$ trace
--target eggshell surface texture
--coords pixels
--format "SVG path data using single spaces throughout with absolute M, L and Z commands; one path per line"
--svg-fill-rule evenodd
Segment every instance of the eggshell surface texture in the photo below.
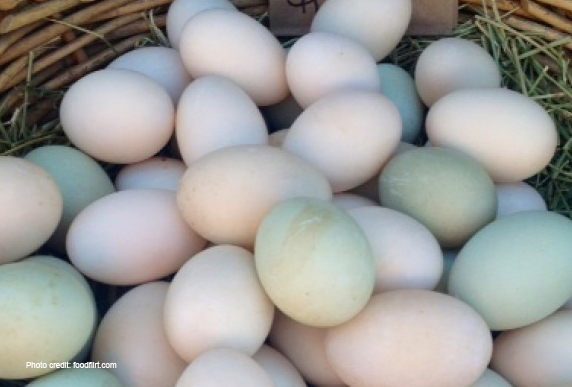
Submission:
M 164 312 L 165 328 L 169 341 L 177 353 L 189 363 L 206 351 L 215 348 L 231 348 L 252 355 L 260 348 L 269 332 L 273 317 L 274 307 L 259 283 L 256 273 L 252 254 L 243 248 L 227 245 L 220 245 L 205 249 L 190 260 L 175 275 L 168 292 Z
M 382 205 L 404 213 L 411 216 L 422 223 L 432 232 L 443 247 L 447 248 L 460 246 L 482 227 L 494 219 L 497 207 L 495 187 L 485 170 L 473 159 L 454 150 L 438 148 L 419 148 L 398 155 L 389 162 L 380 176 L 379 183 L 380 200 Z
M 431 106 L 442 97 L 456 90 L 471 88 L 499 88 L 501 84 L 501 76 L 499 67 L 490 54 L 483 48 L 470 40 L 459 38 L 450 37 L 440 39 L 432 43 L 422 51 L 417 61 L 414 73 L 417 90 L 421 98 L 427 106 Z
M 177 270 L 192 256 L 203 248 L 206 242 L 187 225 L 179 214 L 176 203 L 176 195 L 173 191 L 154 189 L 119 191 L 99 199 L 84 209 L 71 224 L 66 243 L 70 260 L 82 273 L 91 278 L 107 284 L 122 285 L 133 285 L 157 279 L 173 273 Z
M 265 122 L 257 106 L 243 90 L 235 83 L 226 78 L 217 76 L 204 76 L 192 82 L 185 90 L 177 107 L 176 122 L 176 133 L 179 150 L 185 163 L 189 165 L 206 154 L 221 148 L 236 145 L 266 145 L 268 141 L 268 134 Z
M 0 226 L 0 264 L 16 261 L 32 253 L 46 242 L 51 236 L 60 222 L 63 210 L 63 202 L 62 195 L 56 182 L 48 172 L 27 160 L 10 156 L 0 156 L 0 204 L 2 211 Z
M 347 385 L 354 387 L 400 386 L 417 387 L 452 387 L 467 386 L 476 381 L 486 368 L 492 354 L 492 338 L 485 322 L 471 307 L 448 295 L 425 290 L 397 290 L 374 295 L 362 313 L 348 323 L 330 329 L 326 337 L 326 351 L 333 368 Z
M 335 34 L 318 32 L 307 34 L 297 40 L 288 53 L 286 64 L 286 76 L 291 93 L 297 102 L 304 108 L 321 98 L 336 91 L 349 90 L 353 89 L 371 91 L 379 91 L 380 83 L 375 61 L 371 55 L 363 46 L 351 39 Z
M 377 62 L 386 57 L 397 45 L 405 33 L 411 19 L 412 5 L 411 0 L 329 0 L 320 7 L 314 18 L 311 27 L 311 31 L 331 32 L 352 38 L 367 47 Z
M 277 147 L 261 146 L 235 146 L 214 151 L 192 164 L 182 178 L 178 196 L 178 204 L 182 215 L 194 230 L 211 242 L 218 244 L 232 244 L 249 248 L 253 248 L 257 230 L 262 220 L 273 206 L 288 198 L 295 197 L 315 197 L 328 200 L 332 197 L 331 187 L 323 174 L 314 167 L 297 157 Z
M 497 218 L 503 217 L 514 213 L 535 210 L 547 210 L 547 206 L 545 200 L 536 189 L 524 182 L 518 182 L 514 183 L 504 183 L 496 184 L 497 199 L 498 203 Z
M 546 317 L 563 305 L 572 294 L 572 260 L 569 253 L 572 248 L 572 221 L 564 216 L 551 212 L 543 211 L 529 211 L 515 214 L 496 220 L 475 234 L 461 250 L 453 265 L 448 284 L 449 293 L 461 299 L 477 310 L 487 322 L 492 330 L 502 330 L 518 328 L 535 322 Z
M 454 148 L 469 154 L 485 167 L 495 182 L 516 182 L 521 181 L 539 172 L 549 163 L 555 152 L 558 140 L 555 125 L 548 113 L 535 101 L 515 91 L 504 89 L 465 89 L 448 94 L 431 107 L 427 115 L 426 126 L 428 137 L 434 146 Z
M 196 15 L 185 25 L 180 40 L 180 51 L 183 62 L 193 78 L 197 78 L 205 75 L 216 75 L 225 76 L 237 83 L 254 100 L 256 104 L 264 106 L 276 103 L 284 99 L 288 94 L 284 65 L 286 57 L 285 52 L 278 40 L 261 23 L 242 13 L 223 9 L 210 9 Z
M 158 84 L 145 75 L 125 69 L 104 69 L 90 73 L 74 83 L 64 95 L 60 108 L 60 120 L 65 134 L 74 145 L 91 156 L 102 161 L 121 164 L 137 162 L 152 157 L 167 143 L 174 130 L 174 106 L 168 93 Z
M 165 189 L 177 192 L 179 186 L 180 180 L 187 168 L 185 164 L 180 160 L 166 157 L 154 157 L 137 163 L 130 164 L 123 167 L 116 176 L 115 183 L 117 190 L 138 189 Z
M 285 201 L 274 207 L 261 224 L 256 237 L 255 254 L 256 269 L 263 287 L 268 295 L 279 309 L 290 317 L 304 324 L 324 327 L 338 325 L 352 318 L 364 307 L 372 293 L 375 279 L 375 266 L 370 246 L 363 232 L 351 217 L 328 201 L 311 198 L 293 198 Z
M 252 357 L 268 374 L 274 382 L 277 387 L 307 387 L 302 377 L 295 367 L 291 364 L 289 360 L 272 347 L 265 345 L 263 345 Z
M 0 316 L 0 340 L 2 347 L 0 354 L 0 379 L 23 379 L 42 375 L 54 370 L 47 367 L 27 367 L 27 362 L 40 363 L 59 363 L 69 361 L 80 352 L 90 337 L 96 322 L 95 302 L 89 286 L 79 275 L 69 273 L 76 270 L 67 264 L 68 268 L 37 262 L 24 260 L 20 262 L 11 263 L 0 266 L 0 305 L 2 312 Z
M 47 375 L 34 380 L 26 385 L 32 387 L 125 387 L 115 376 L 108 371 L 102 369 L 74 368 L 59 370 Z
M 324 173 L 330 182 L 334 192 L 346 191 L 365 182 L 376 174 L 390 157 L 397 147 L 401 137 L 402 124 L 398 109 L 388 98 L 378 93 L 358 91 L 351 91 L 332 94 L 319 100 L 306 109 L 291 126 L 283 144 L 283 149 L 295 154 L 313 164 Z

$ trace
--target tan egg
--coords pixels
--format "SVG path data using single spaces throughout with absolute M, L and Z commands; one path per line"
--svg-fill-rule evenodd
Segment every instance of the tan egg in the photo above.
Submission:
M 286 58 L 286 54 L 279 41 L 259 22 L 243 13 L 225 9 L 210 9 L 199 13 L 186 24 L 181 35 L 179 48 L 183 62 L 194 79 L 207 75 L 214 75 L 225 76 L 239 85 L 254 100 L 257 105 L 265 106 L 277 103 L 287 97 L 288 91 L 284 67 Z
M 119 191 L 99 199 L 88 206 L 75 218 L 70 227 L 66 243 L 70 260 L 84 275 L 103 283 L 118 285 L 134 285 L 161 278 L 177 271 L 189 258 L 202 249 L 206 241 L 194 232 L 180 216 L 176 203 L 176 194 L 171 191 L 159 189 L 140 189 Z
M 62 127 L 66 135 L 74 145 L 96 159 L 118 164 L 138 162 L 152 157 L 166 145 L 174 130 L 175 115 L 173 102 L 165 89 L 147 76 L 130 70 L 109 68 L 92 72 L 75 82 L 64 95 L 60 108 L 60 116 Z
M 291 127 L 283 143 L 284 149 L 306 160 L 322 171 L 331 183 L 334 192 L 346 191 L 366 182 L 376 174 L 397 148 L 401 138 L 402 122 L 396 106 L 386 97 L 378 93 L 359 91 L 346 91 L 329 95 L 314 103 L 301 114 Z
M 165 327 L 168 339 L 175 351 L 188 362 L 195 360 L 202 353 L 208 350 L 218 348 L 231 348 L 252 355 L 260 348 L 269 332 L 273 317 L 274 307 L 261 286 L 257 277 L 252 254 L 243 248 L 227 245 L 220 245 L 206 249 L 189 260 L 176 274 L 168 291 L 164 312 Z
M 286 60 L 286 75 L 291 93 L 300 106 L 305 108 L 326 95 L 336 92 L 347 90 L 361 90 L 373 92 L 380 92 L 380 80 L 375 60 L 365 48 L 350 38 L 331 33 L 315 32 L 304 35 L 291 47 Z
M 185 89 L 177 107 L 176 122 L 176 134 L 178 146 L 182 157 L 186 164 L 190 165 L 197 160 L 212 151 L 226 147 L 238 145 L 266 145 L 268 141 L 268 133 L 265 122 L 259 109 L 249 96 L 235 82 L 223 77 L 210 75 L 199 78 L 194 81 Z
M 492 354 L 492 338 L 485 321 L 468 305 L 450 296 L 427 290 L 396 290 L 374 295 L 362 313 L 348 323 L 329 329 L 325 340 L 326 352 L 331 365 L 343 381 L 353 387 L 401 386 L 416 387 L 453 387 L 466 386 L 476 381 L 485 370 Z
M 301 375 L 287 358 L 272 347 L 265 345 L 263 345 L 252 357 L 268 374 L 274 382 L 277 387 L 307 387 Z
M 222 386 L 245 387 L 277 387 L 269 376 L 259 364 L 247 355 L 241 352 L 231 349 L 213 349 L 204 353 L 189 365 L 174 387 L 213 387 Z
M 10 156 L 0 156 L 0 206 L 2 210 L 0 225 L 0 264 L 16 261 L 32 253 L 44 244 L 52 235 L 56 229 L 63 213 L 63 198 L 56 182 L 45 170 L 27 160 Z
M 571 353 L 572 343 L 572 310 L 561 310 L 538 322 L 518 329 L 503 332 L 495 339 L 491 368 L 500 374 L 514 385 L 519 387 L 560 386 L 570 385 L 572 381 Z
M 110 370 L 121 382 L 124 387 L 144 387 L 171 386 L 175 384 L 188 364 L 180 358 L 171 347 L 164 332 L 163 317 L 163 311 L 169 283 L 165 282 L 151 282 L 133 288 L 119 298 L 106 313 L 101 322 L 96 335 L 92 351 L 92 360 L 97 362 L 118 364 L 117 368 Z
M 165 189 L 173 191 L 178 190 L 180 180 L 187 168 L 185 164 L 180 160 L 166 157 L 154 157 L 140 162 L 127 165 L 121 168 L 115 179 L 115 185 L 117 190 L 138 189 Z
M 326 357 L 324 341 L 328 329 L 315 327 L 307 326 L 293 320 L 277 310 L 269 336 L 269 340 L 272 346 L 289 359 L 308 383 L 319 386 L 328 387 L 343 387 L 345 385 L 336 374 L 330 365 Z
M 549 163 L 555 152 L 558 140 L 555 124 L 548 113 L 534 100 L 515 91 L 497 88 L 479 88 L 458 90 L 445 96 L 432 106 L 427 115 L 426 128 L 429 139 L 436 146 L 441 147 L 454 148 L 470 155 L 483 165 L 496 183 L 507 183 L 521 181 L 539 172 Z
M 332 203 L 336 205 L 340 208 L 347 211 L 356 208 L 367 206 L 374 206 L 378 204 L 376 202 L 366 197 L 351 193 L 344 192 L 335 194 L 332 199 Z
M 36 379 L 26 385 L 32 387 L 126 387 L 126 385 L 122 384 L 112 373 L 104 369 L 90 368 L 71 368 L 67 369 L 61 369 Z
M 270 134 L 268 140 L 270 146 L 281 148 L 283 144 L 285 138 L 288 132 L 288 129 L 282 129 L 277 131 Z
M 244 145 L 221 149 L 207 155 L 191 165 L 182 178 L 178 196 L 178 204 L 182 215 L 192 228 L 208 240 L 218 244 L 232 244 L 252 249 L 259 224 L 273 206 L 286 199 L 300 196 L 315 197 L 327 200 L 331 199 L 331 189 L 324 175 L 313 166 L 293 155 L 279 148 L 260 145 Z
M 547 206 L 545 200 L 536 189 L 524 182 L 517 182 L 515 183 L 500 183 L 495 185 L 496 189 L 498 206 L 497 211 L 497 218 L 509 215 L 518 212 L 538 210 L 547 210 Z
M 487 368 L 478 380 L 468 387 L 512 387 L 512 385 L 502 377 L 502 376 L 488 368 Z

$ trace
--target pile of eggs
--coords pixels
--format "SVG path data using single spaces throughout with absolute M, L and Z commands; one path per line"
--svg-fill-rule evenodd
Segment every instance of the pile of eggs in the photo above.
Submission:
M 137 48 L 71 85 L 60 106 L 61 125 L 74 147 L 50 145 L 37 148 L 22 158 L 0 156 L 0 379 L 34 379 L 29 386 L 233 387 L 432 387 L 564 387 L 572 384 L 572 220 L 548 210 L 540 194 L 523 181 L 542 170 L 552 159 L 559 139 L 551 116 L 532 98 L 501 87 L 500 71 L 491 56 L 477 44 L 458 38 L 441 38 L 421 53 L 413 76 L 384 60 L 404 35 L 412 13 L 410 0 L 328 0 L 317 12 L 310 31 L 286 50 L 263 25 L 236 10 L 228 0 L 175 0 L 168 13 L 167 31 L 172 47 Z M 100 317 L 91 287 L 95 284 L 122 286 L 127 291 Z M 73 362 L 116 363 L 114 370 L 65 367 Z M 99 162 L 123 165 L 113 183 Z M 423 130 L 430 142 L 421 148 L 413 144 Z

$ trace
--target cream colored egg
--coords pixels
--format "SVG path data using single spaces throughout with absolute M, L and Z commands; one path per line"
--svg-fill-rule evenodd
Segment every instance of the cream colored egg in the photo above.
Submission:
M 181 186 L 178 192 L 178 204 L 182 215 L 192 228 L 208 240 L 218 244 L 232 244 L 249 248 L 253 247 L 257 230 L 262 220 L 273 206 L 288 198 L 303 196 L 330 200 L 332 195 L 331 189 L 324 175 L 314 167 L 295 156 L 276 147 L 245 145 L 221 149 L 207 155 L 191 165 L 181 180 Z
M 223 77 L 210 75 L 199 78 L 192 82 L 185 90 L 177 106 L 176 123 L 176 133 L 179 150 L 185 163 L 189 165 L 205 155 L 215 150 L 236 145 L 266 145 L 268 141 L 268 133 L 265 122 L 259 109 L 249 96 L 235 82 Z
M 60 108 L 60 116 L 62 127 L 66 135 L 74 145 L 96 159 L 113 163 L 133 163 L 152 157 L 166 145 L 174 130 L 175 115 L 173 102 L 165 89 L 147 76 L 131 70 L 109 68 L 92 72 L 75 82 L 64 95 Z
M 500 183 L 495 185 L 496 187 L 498 207 L 497 212 L 497 218 L 524 211 L 539 210 L 547 210 L 547 206 L 545 201 L 538 191 L 526 183 L 522 182 L 517 182 L 515 183 Z
M 115 184 L 117 190 L 138 189 L 165 189 L 173 191 L 178 190 L 180 180 L 187 168 L 185 164 L 181 160 L 165 157 L 154 157 L 140 162 L 127 165 L 121 168 L 116 177 Z
M 207 75 L 218 75 L 227 77 L 239 85 L 259 105 L 265 106 L 277 103 L 288 96 L 288 89 L 285 73 L 285 66 L 286 54 L 278 40 L 259 22 L 243 13 L 224 9 L 210 9 L 199 13 L 186 24 L 181 35 L 179 48 L 183 62 L 190 73 L 195 79 Z
M 122 190 L 106 196 L 89 205 L 75 218 L 70 227 L 66 243 L 70 260 L 84 275 L 103 283 L 118 285 L 132 285 L 158 279 L 175 272 L 192 256 L 203 248 L 206 242 L 189 227 L 179 214 L 176 202 L 176 193 L 161 189 Z
M 252 357 L 268 374 L 274 382 L 277 387 L 307 387 L 301 375 L 286 357 L 273 348 L 267 345 L 263 345 Z
M 104 315 L 96 334 L 91 357 L 93 361 L 104 363 L 117 363 L 118 367 L 110 370 L 121 382 L 124 387 L 142 387 L 173 386 L 188 364 L 178 356 L 172 348 L 167 339 L 163 323 L 163 311 L 169 283 L 165 282 L 151 282 L 133 288 L 119 298 Z
M 282 129 L 277 131 L 270 134 L 268 138 L 268 142 L 270 146 L 281 148 L 283 144 L 285 138 L 288 132 L 288 129 Z
M 30 387 L 126 387 L 126 385 L 122 384 L 112 373 L 104 369 L 90 368 L 71 368 L 67 369 L 58 370 L 48 375 L 38 378 L 26 385 Z
M 512 387 L 512 385 L 502 377 L 502 376 L 488 368 L 487 368 L 478 380 L 468 387 Z
M 565 386 L 572 384 L 571 350 L 572 346 L 572 310 L 561 310 L 534 324 L 522 328 L 504 332 L 499 335 L 495 341 L 493 355 L 491 363 L 491 368 L 506 378 L 509 382 L 518 387 Z
M 283 149 L 297 155 L 314 165 L 324 173 L 330 182 L 334 192 L 342 192 L 353 188 L 365 182 L 374 176 L 397 148 L 401 137 L 402 124 L 399 112 L 393 103 L 386 97 L 378 93 L 359 91 L 346 91 L 332 94 L 321 99 L 310 106 L 300 115 L 289 130 L 283 144 Z
M 548 113 L 534 100 L 515 91 L 497 88 L 459 89 L 436 102 L 429 111 L 426 121 L 426 129 L 430 140 L 435 146 L 453 148 L 467 153 L 484 166 L 495 182 L 516 182 L 521 181 L 539 172 L 549 163 L 555 152 L 558 140 L 555 124 Z
M 189 260 L 176 274 L 169 288 L 164 309 L 165 330 L 169 341 L 176 352 L 189 363 L 194 360 L 202 353 L 208 350 L 218 348 L 231 348 L 252 355 L 260 348 L 269 332 L 273 317 L 274 307 L 261 286 L 257 277 L 252 254 L 243 248 L 229 245 L 218 245 L 206 249 Z
M 438 242 L 431 232 L 417 220 L 397 211 L 377 206 L 365 206 L 352 209 L 347 212 L 358 224 L 363 230 L 371 246 L 376 264 L 376 280 L 374 293 L 400 289 L 424 289 L 431 290 L 436 287 L 443 273 L 443 255 Z
M 32 253 L 40 247 L 51 237 L 59 223 L 63 212 L 63 198 L 56 182 L 45 170 L 27 160 L 10 156 L 0 156 L 0 205 L 2 212 L 0 219 L 0 264 L 16 261 Z
M 347 211 L 356 208 L 367 206 L 374 206 L 378 204 L 376 202 L 366 197 L 351 193 L 344 192 L 335 194 L 332 199 L 332 203 L 336 205 L 340 208 Z
M 367 47 L 377 62 L 386 57 L 397 45 L 405 33 L 411 19 L 412 7 L 412 0 L 329 0 L 320 7 L 314 18 L 311 27 L 311 31 L 316 31 L 336 33 L 354 39 Z
M 476 381 L 485 370 L 492 354 L 492 339 L 486 323 L 474 310 L 464 303 L 450 296 L 426 290 L 396 290 L 374 295 L 364 311 L 348 323 L 329 329 L 325 339 L 326 352 L 332 366 L 342 380 L 352 387 L 400 386 L 417 387 L 452 387 L 467 386 Z
M 361 90 L 375 92 L 380 92 L 380 81 L 375 60 L 365 48 L 350 38 L 330 33 L 316 32 L 303 35 L 291 48 L 286 59 L 286 75 L 291 93 L 300 106 L 305 108 L 321 98 L 331 93 L 346 90 Z
M 459 89 L 476 88 L 499 88 L 501 84 L 501 77 L 500 70 L 496 62 L 484 48 L 469 40 L 453 37 L 447 37 L 435 41 L 423 50 L 417 61 L 414 76 L 417 90 L 421 98 L 427 106 L 431 106 L 443 96 Z

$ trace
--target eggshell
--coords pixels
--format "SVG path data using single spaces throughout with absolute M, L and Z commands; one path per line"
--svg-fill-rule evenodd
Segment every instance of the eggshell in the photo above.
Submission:
M 141 161 L 151 157 L 167 144 L 174 130 L 174 106 L 169 95 L 165 89 L 145 75 L 130 70 L 109 68 L 92 72 L 75 82 L 64 95 L 60 108 L 60 120 L 65 134 L 74 145 L 96 159 L 113 163 L 131 163 Z
M 386 165 L 380 176 L 379 183 L 381 205 L 407 214 L 419 221 L 431 231 L 444 248 L 452 248 L 461 246 L 477 231 L 495 218 L 497 205 L 494 184 L 482 166 L 470 157 L 454 150 L 439 148 L 419 148 L 397 155 Z
M 349 322 L 329 330 L 325 340 L 326 352 L 332 366 L 344 382 L 353 387 L 401 386 L 416 387 L 456 387 L 469 385 L 478 379 L 485 370 L 492 354 L 492 338 L 485 322 L 474 310 L 464 303 L 450 296 L 428 290 L 396 290 L 374 295 L 363 312 Z
M 492 370 L 487 368 L 478 380 L 468 387 L 511 387 L 513 386 L 500 375 Z
M 222 386 L 245 387 L 277 387 L 263 368 L 251 358 L 243 353 L 230 349 L 214 349 L 204 353 L 189 365 L 175 386 L 176 387 L 213 387 Z
M 180 180 L 187 168 L 185 164 L 181 160 L 165 157 L 154 157 L 143 161 L 124 166 L 118 173 L 115 180 L 115 185 L 117 190 L 138 189 L 165 189 L 177 192 L 179 186 Z
M 10 156 L 0 156 L 0 206 L 2 210 L 0 225 L 0 264 L 16 261 L 32 253 L 46 242 L 56 229 L 61 218 L 63 210 L 63 202 L 62 195 L 55 180 L 43 169 L 27 160 Z
M 301 113 L 303 110 L 290 93 L 285 99 L 273 105 L 262 107 L 261 111 L 266 121 L 268 127 L 270 131 L 276 131 L 285 128 L 289 128 L 295 120 Z
M 207 239 L 217 244 L 232 244 L 252 249 L 259 224 L 272 207 L 288 198 L 301 196 L 314 197 L 329 200 L 332 194 L 331 189 L 324 175 L 314 167 L 295 156 L 276 147 L 257 145 L 244 145 L 220 149 L 207 155 L 191 165 L 183 176 L 178 194 L 178 204 L 182 215 L 195 231 Z
M 245 92 L 235 83 L 226 78 L 212 75 L 202 77 L 192 82 L 185 90 L 177 106 L 176 123 L 176 133 L 178 146 L 182 157 L 188 166 L 208 153 L 218 149 L 235 145 L 266 145 L 268 141 L 268 133 L 265 122 L 257 106 Z
M 572 382 L 572 367 L 570 367 L 572 342 L 572 310 L 561 310 L 534 324 L 522 328 L 504 332 L 499 335 L 495 341 L 493 355 L 491 363 L 491 368 L 503 376 L 515 386 L 530 387 L 569 386 Z
M 286 75 L 291 93 L 295 99 L 304 109 L 319 99 L 331 93 L 347 90 L 361 90 L 375 92 L 379 92 L 380 82 L 374 58 L 363 46 L 349 38 L 331 33 L 317 32 L 307 34 L 296 41 L 288 53 L 286 64 Z
M 498 205 L 497 214 L 497 218 L 524 211 L 537 210 L 547 210 L 547 205 L 540 193 L 528 184 L 523 182 L 512 183 L 496 184 L 497 199 Z
M 378 204 L 376 202 L 366 197 L 351 193 L 344 192 L 335 194 L 332 199 L 332 203 L 336 205 L 340 208 L 347 211 L 356 208 L 367 206 L 374 206 Z
M 280 148 L 282 147 L 284 140 L 287 134 L 289 129 L 282 129 L 277 131 L 270 134 L 268 138 L 268 145 Z
M 310 31 L 330 32 L 346 36 L 355 40 L 367 47 L 377 62 L 386 57 L 397 45 L 405 33 L 411 19 L 412 5 L 411 0 L 329 0 L 320 7 L 313 20 Z
M 256 269 L 263 287 L 270 298 L 279 309 L 290 317 L 307 325 L 327 327 L 340 324 L 354 317 L 365 305 L 372 294 L 375 278 L 375 264 L 367 238 L 356 222 L 343 211 L 328 201 L 314 198 L 293 198 L 276 205 L 264 219 L 259 228 L 256 236 L 255 255 Z
M 346 386 L 340 379 L 331 367 L 326 356 L 324 340 L 327 332 L 326 328 L 313 327 L 299 323 L 280 312 L 277 310 L 269 336 L 269 340 L 270 344 L 291 361 L 296 368 L 308 383 L 318 386 L 341 387 Z
M 70 261 L 85 275 L 100 282 L 116 285 L 133 285 L 161 278 L 178 270 L 189 258 L 202 249 L 206 242 L 187 225 L 179 214 L 176 202 L 176 194 L 171 191 L 159 189 L 131 190 L 119 191 L 99 199 L 88 206 L 75 218 L 70 227 L 66 243 Z
M 237 83 L 254 100 L 257 105 L 272 105 L 284 99 L 288 94 L 288 88 L 284 68 L 286 56 L 285 52 L 278 40 L 260 23 L 246 14 L 225 9 L 211 9 L 200 12 L 185 25 L 180 38 L 180 51 L 183 62 L 193 78 L 197 78 L 206 75 L 216 75 L 225 76 Z
M 558 138 L 554 123 L 548 113 L 534 100 L 515 91 L 497 88 L 461 89 L 445 96 L 432 106 L 427 115 L 426 128 L 430 141 L 436 146 L 454 148 L 469 154 L 485 167 L 495 182 L 519 182 L 539 172 L 549 163 L 555 152 Z
M 501 77 L 500 70 L 496 62 L 484 48 L 473 42 L 462 38 L 446 37 L 432 43 L 422 51 L 416 63 L 414 76 L 417 90 L 421 98 L 427 106 L 431 106 L 442 97 L 456 90 L 478 88 L 499 88 L 501 84 Z
M 106 370 L 93 368 L 71 368 L 67 369 L 62 369 L 45 376 L 38 378 L 26 385 L 30 387 L 125 387 L 113 374 Z
M 492 222 L 473 236 L 461 250 L 452 267 L 448 287 L 450 293 L 466 302 L 478 311 L 487 322 L 492 330 L 502 330 L 518 328 L 543 319 L 561 307 L 572 295 L 572 261 L 569 253 L 572 248 L 572 220 L 556 213 L 545 211 L 529 211 L 510 215 Z
M 263 345 L 252 357 L 268 374 L 274 382 L 277 387 L 307 387 L 301 375 L 287 358 L 272 347 L 265 345 Z
M 323 171 L 330 182 L 334 192 L 346 191 L 365 182 L 376 174 L 397 148 L 401 136 L 402 126 L 399 112 L 393 103 L 386 97 L 378 93 L 359 91 L 348 91 L 331 94 L 319 100 L 307 108 L 296 120 L 290 129 L 283 143 L 284 149 L 306 160 Z
M 0 354 L 0 379 L 22 379 L 35 377 L 54 371 L 48 364 L 67 362 L 79 353 L 89 339 L 96 322 L 96 311 L 94 297 L 84 279 L 77 274 L 71 274 L 73 267 L 63 268 L 58 265 L 26 260 L 19 262 L 0 265 L 0 340 L 2 347 Z M 27 362 L 38 363 L 46 363 L 45 367 L 26 367 Z
M 92 360 L 104 363 L 117 363 L 118 367 L 110 370 L 121 382 L 124 387 L 144 387 L 171 386 L 175 384 L 188 364 L 179 357 L 172 348 L 168 341 L 164 330 L 163 317 L 163 311 L 169 283 L 165 282 L 150 282 L 133 288 L 119 298 L 106 313 L 97 331 L 92 351 Z
M 416 220 L 404 214 L 390 209 L 377 206 L 365 206 L 352 209 L 347 212 L 363 230 L 371 246 L 376 265 L 376 277 L 374 293 L 399 289 L 433 289 L 439 281 L 443 272 L 443 256 L 438 242 L 428 229 Z
M 260 348 L 269 332 L 273 317 L 274 307 L 259 283 L 256 273 L 252 254 L 243 248 L 229 245 L 219 245 L 206 249 L 189 260 L 176 274 L 169 288 L 165 304 L 164 313 L 165 330 L 169 341 L 177 353 L 188 362 L 195 360 L 202 353 L 213 348 L 232 348 L 243 352 L 250 356 Z
M 46 170 L 54 179 L 57 184 L 63 199 L 63 212 L 59 223 L 55 231 L 47 242 L 49 246 L 60 252 L 65 252 L 65 241 L 68 229 L 75 216 L 88 205 L 99 198 L 116 191 L 113 184 L 105 170 L 93 159 L 75 148 L 59 145 L 46 145 L 34 149 L 25 156 L 26 159 Z

